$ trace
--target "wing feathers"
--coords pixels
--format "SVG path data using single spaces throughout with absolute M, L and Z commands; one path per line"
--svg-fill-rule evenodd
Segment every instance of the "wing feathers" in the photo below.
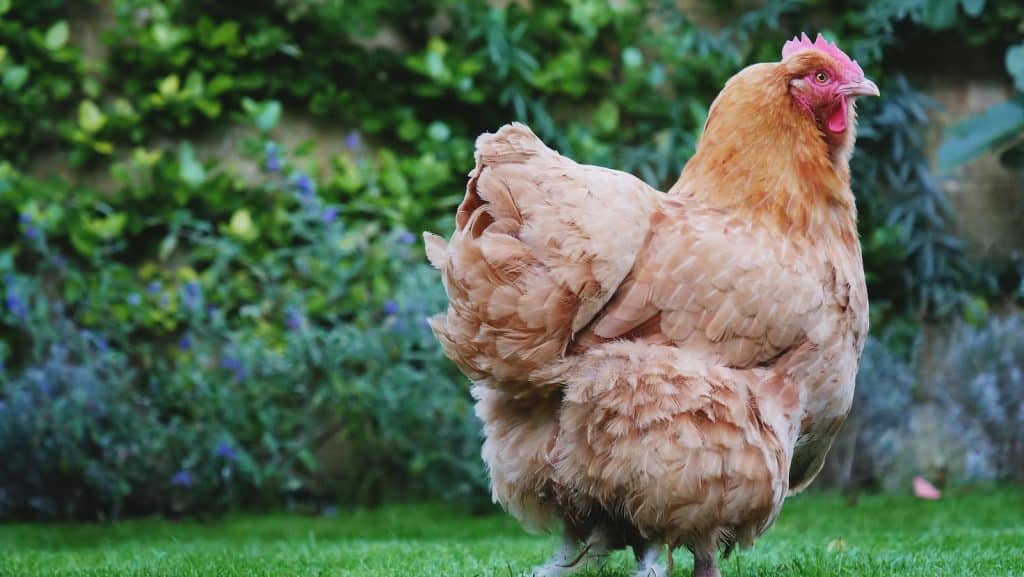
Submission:
M 806 273 L 794 250 L 780 236 L 767 243 L 763 233 L 752 230 L 718 211 L 710 210 L 691 200 L 678 197 L 662 204 L 658 214 L 660 225 L 652 229 L 652 237 L 645 245 L 630 274 L 589 331 L 593 337 L 585 342 L 598 343 L 621 338 L 655 316 L 660 315 L 660 336 L 651 342 L 669 342 L 701 352 L 711 360 L 735 367 L 751 367 L 770 360 L 801 339 L 810 326 L 810 319 L 823 304 L 820 279 Z

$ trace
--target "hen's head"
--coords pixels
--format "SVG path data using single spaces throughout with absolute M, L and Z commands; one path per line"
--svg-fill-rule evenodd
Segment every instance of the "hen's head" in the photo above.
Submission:
M 851 121 L 853 101 L 859 96 L 879 96 L 879 91 L 875 83 L 865 77 L 862 68 L 834 44 L 827 41 L 819 34 L 813 43 L 805 33 L 799 38 L 795 37 L 783 45 L 781 65 L 789 80 L 789 94 L 816 122 L 827 137 L 839 137 L 845 133 Z

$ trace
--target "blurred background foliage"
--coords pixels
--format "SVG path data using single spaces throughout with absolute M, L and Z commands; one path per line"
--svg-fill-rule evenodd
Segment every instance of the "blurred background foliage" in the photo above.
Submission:
M 445 303 L 439 280 L 423 262 L 419 230 L 450 231 L 477 135 L 512 120 L 527 122 L 552 146 L 580 161 L 628 170 L 665 189 L 692 153 L 711 100 L 727 79 L 747 63 L 776 60 L 783 41 L 799 31 L 821 31 L 847 49 L 882 86 L 883 99 L 863 103 L 853 168 L 872 303 L 873 336 L 861 375 L 856 416 L 833 461 L 831 481 L 862 488 L 899 476 L 898 441 L 917 425 L 905 416 L 911 403 L 928 402 L 988 444 L 985 454 L 964 447 L 961 480 L 1022 478 L 1021 431 L 1024 419 L 1023 349 L 996 350 L 1024 332 L 1020 317 L 996 318 L 990 312 L 1012 310 L 1024 297 L 1019 261 L 980 259 L 966 249 L 928 149 L 937 103 L 915 87 L 913 72 L 939 42 L 991 59 L 1019 94 L 945 133 L 936 166 L 946 171 L 991 151 L 1017 169 L 1024 157 L 1024 7 L 1016 3 L 963 0 L 721 2 L 707 3 L 580 0 L 546 2 L 261 0 L 243 4 L 194 0 L 0 0 L 0 274 L 4 279 L 0 342 L 0 518 L 112 518 L 136 514 L 205 515 L 240 507 L 321 507 L 443 497 L 482 505 L 487 499 L 468 384 L 442 356 L 423 320 Z M 914 368 L 923 326 L 955 327 L 966 352 L 947 369 L 951 381 L 940 396 L 921 390 Z M 994 414 L 978 398 L 1014 399 L 1016 409 Z

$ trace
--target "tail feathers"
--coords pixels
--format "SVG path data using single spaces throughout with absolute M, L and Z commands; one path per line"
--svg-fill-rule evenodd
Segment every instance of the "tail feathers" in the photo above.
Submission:
M 479 136 L 476 141 L 476 161 L 478 167 L 494 164 L 509 163 L 522 163 L 535 156 L 548 154 L 555 155 L 558 154 L 549 148 L 524 124 L 513 122 L 502 127 L 495 133 L 486 133 Z
M 472 380 L 499 388 L 518 396 L 544 392 L 569 341 L 578 303 L 573 293 L 550 272 L 549 265 L 522 237 L 527 222 L 520 205 L 532 210 L 544 195 L 535 180 L 537 159 L 557 163 L 564 160 L 544 145 L 525 125 L 511 123 L 494 134 L 485 134 L 477 139 L 476 164 L 456 216 L 456 230 L 449 242 L 426 232 L 424 238 L 428 260 L 441 271 L 449 300 L 448 312 L 431 318 L 430 325 L 447 354 Z
M 428 232 L 424 232 L 423 236 L 427 258 L 431 265 L 436 269 L 443 270 L 448 257 L 447 244 L 441 236 Z
M 580 165 L 551 150 L 525 125 L 513 123 L 477 138 L 476 167 L 470 172 L 466 193 L 456 215 L 456 230 L 448 242 L 432 234 L 423 235 L 430 264 L 441 270 L 449 300 L 448 312 L 433 319 L 432 328 L 447 353 L 471 379 L 519 396 L 546 394 L 560 385 L 561 362 L 572 336 L 599 311 L 629 270 L 645 236 L 657 193 L 632 176 L 605 169 Z
M 487 169 L 493 167 L 525 164 L 540 156 L 548 155 L 556 159 L 559 155 L 550 149 L 526 126 L 518 123 L 504 125 L 496 134 L 486 133 L 479 136 L 476 142 L 476 167 L 470 172 L 466 195 L 458 210 L 456 218 L 457 229 L 461 231 L 468 229 L 472 238 L 478 238 L 484 230 L 496 224 L 507 234 L 514 234 L 523 222 L 523 217 L 512 191 L 518 192 L 536 185 L 528 181 L 529 174 L 521 174 L 514 170 L 503 170 L 498 183 L 490 182 L 485 186 L 481 186 L 481 178 Z

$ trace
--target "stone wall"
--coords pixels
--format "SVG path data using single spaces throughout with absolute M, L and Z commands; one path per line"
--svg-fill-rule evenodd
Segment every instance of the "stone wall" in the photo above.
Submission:
M 995 154 L 989 154 L 947 175 L 940 175 L 943 179 L 943 188 L 947 193 L 955 211 L 960 231 L 970 243 L 970 248 L 980 254 L 1000 258 L 1009 258 L 1024 251 L 1024 172 L 1009 170 L 1000 164 Z M 1009 80 L 964 77 L 959 69 L 944 77 L 937 78 L 926 85 L 927 93 L 943 105 L 945 110 L 936 115 L 936 128 L 944 127 L 980 112 L 992 105 L 1005 100 L 1013 93 Z

